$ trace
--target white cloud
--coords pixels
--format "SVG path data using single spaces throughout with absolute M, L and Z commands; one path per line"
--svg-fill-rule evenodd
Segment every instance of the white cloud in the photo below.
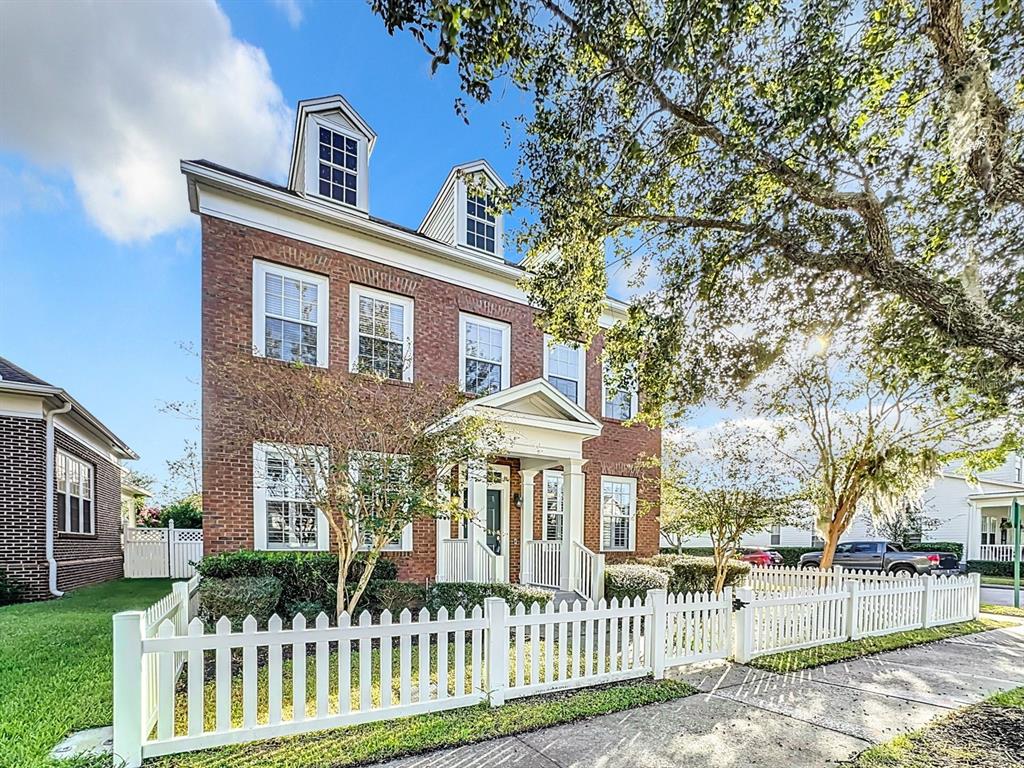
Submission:
M 304 12 L 300 0 L 271 0 L 273 5 L 284 14 L 290 26 L 295 29 L 301 26 L 304 16 Z
M 104 233 L 118 241 L 143 240 L 186 224 L 189 214 L 179 159 L 203 157 L 253 173 L 280 176 L 286 170 L 292 119 L 262 50 L 234 38 L 227 18 L 215 2 L 59 3 L 40 1 L 0 4 L 0 124 L 0 141 L 6 149 L 21 153 L 47 169 L 68 171 L 87 214 Z

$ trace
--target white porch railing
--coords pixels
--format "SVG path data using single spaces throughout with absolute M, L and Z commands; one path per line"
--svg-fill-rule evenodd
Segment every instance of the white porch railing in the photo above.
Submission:
M 604 555 L 592 551 L 577 542 L 573 542 L 571 554 L 572 579 L 571 586 L 574 591 L 585 599 L 598 601 L 603 597 L 604 565 Z
M 488 546 L 480 541 L 476 541 L 475 556 L 474 580 L 479 583 L 494 583 L 504 579 L 502 558 L 494 553 Z
M 529 569 L 527 579 L 529 584 L 555 589 L 559 589 L 561 585 L 561 542 L 555 541 L 529 541 L 527 548 L 526 555 L 528 559 Z
M 997 545 L 980 545 L 980 559 L 984 560 L 1008 562 L 1014 560 L 1014 548 L 1012 544 L 1001 544 Z M 1024 551 L 1021 555 L 1024 556 Z
M 443 539 L 441 545 L 438 581 L 443 582 L 465 582 L 470 580 L 470 541 L 466 539 Z

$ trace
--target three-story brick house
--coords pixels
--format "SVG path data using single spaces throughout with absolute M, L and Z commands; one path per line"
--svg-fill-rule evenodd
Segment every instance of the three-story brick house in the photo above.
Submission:
M 288 184 L 279 186 L 202 160 L 182 162 L 191 208 L 202 221 L 202 309 L 204 544 L 207 553 L 241 549 L 329 549 L 327 520 L 301 500 L 283 497 L 259 479 L 268 463 L 283 461 L 271 447 L 239 445 L 235 435 L 238 418 L 210 370 L 251 355 L 318 366 L 341 378 L 369 368 L 396 380 L 458 386 L 479 397 L 471 402 L 510 429 L 505 455 L 487 457 L 488 472 L 470 473 L 465 496 L 475 524 L 459 526 L 446 521 L 415 521 L 392 546 L 403 580 L 515 580 L 565 590 L 596 562 L 656 553 L 659 542 L 657 492 L 637 480 L 636 459 L 660 454 L 660 431 L 625 423 L 639 407 L 636 393 L 608 391 L 601 372 L 602 335 L 588 347 L 554 344 L 535 324 L 535 311 L 518 285 L 524 268 L 504 258 L 501 216 L 489 210 L 482 190 L 499 188 L 503 182 L 484 160 L 453 168 L 417 230 L 373 217 L 368 207 L 369 167 L 377 135 L 340 95 L 301 102 L 298 107 Z M 609 298 L 600 321 L 605 329 L 623 315 L 624 305 Z M 643 497 L 653 511 L 638 515 L 638 494 Z

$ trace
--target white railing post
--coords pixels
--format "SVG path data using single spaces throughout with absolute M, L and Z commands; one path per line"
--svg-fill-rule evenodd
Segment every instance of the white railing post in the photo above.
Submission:
M 503 705 L 505 701 L 505 691 L 508 681 L 508 631 L 507 627 L 508 611 L 507 603 L 501 598 L 485 598 L 484 609 L 487 622 L 487 683 L 490 703 L 492 707 Z
M 845 633 L 847 639 L 852 640 L 860 639 L 859 634 L 860 585 L 857 580 L 849 580 L 847 583 L 847 589 L 849 596 L 847 600 L 846 624 Z
M 143 717 L 142 686 L 143 675 L 142 660 L 142 629 L 143 613 L 139 611 L 126 611 L 113 615 L 113 742 L 114 764 L 126 768 L 137 768 L 142 762 Z
M 843 566 L 837 564 L 832 566 L 832 572 L 835 574 L 834 579 L 835 581 L 834 586 L 838 590 L 842 589 L 846 582 L 846 579 L 843 572 L 844 571 Z
M 605 555 L 602 553 L 597 553 L 594 566 L 593 587 L 593 593 L 592 598 L 595 603 L 604 598 Z
M 648 632 L 647 657 L 654 679 L 664 679 L 665 665 L 665 658 L 667 611 L 667 591 L 663 589 L 649 589 L 647 593 L 646 605 L 651 612 L 651 622 Z
M 933 590 L 935 583 L 935 578 L 929 575 L 922 578 L 924 588 L 921 597 L 921 609 L 920 620 L 921 628 L 926 629 L 932 625 L 932 614 Z
M 748 663 L 752 659 L 753 641 L 753 630 L 754 612 L 752 604 L 754 599 L 754 594 L 752 589 L 748 587 L 741 587 L 736 590 L 736 598 L 744 604 L 734 615 L 735 619 L 734 630 L 734 653 L 735 661 L 742 664 Z
M 970 573 L 969 576 L 971 583 L 971 592 L 972 618 L 976 620 L 980 615 L 980 593 L 981 577 L 980 573 Z

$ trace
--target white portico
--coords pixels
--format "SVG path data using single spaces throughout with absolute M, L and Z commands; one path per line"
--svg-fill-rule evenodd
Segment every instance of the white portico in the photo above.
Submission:
M 601 435 L 601 423 L 543 379 L 537 379 L 473 400 L 460 408 L 455 417 L 471 414 L 486 417 L 501 427 L 502 437 L 500 456 L 518 460 L 522 493 L 511 494 L 511 467 L 507 464 L 491 464 L 483 457 L 465 472 L 465 501 L 471 517 L 454 537 L 450 520 L 437 521 L 437 581 L 514 582 L 579 593 L 583 598 L 598 598 L 602 592 L 604 556 L 590 550 L 583 543 L 584 507 L 583 441 Z M 539 540 L 534 539 L 534 489 L 541 472 L 561 467 L 560 490 L 554 497 L 560 523 Z M 519 552 L 517 573 L 511 573 L 513 552 Z
M 1024 542 L 1015 541 L 1017 535 L 1013 526 L 1013 505 L 1015 501 L 1024 511 L 1024 490 L 1007 490 L 969 494 L 970 513 L 967 545 L 965 549 L 965 560 L 1013 561 L 1016 548 L 1020 548 Z

